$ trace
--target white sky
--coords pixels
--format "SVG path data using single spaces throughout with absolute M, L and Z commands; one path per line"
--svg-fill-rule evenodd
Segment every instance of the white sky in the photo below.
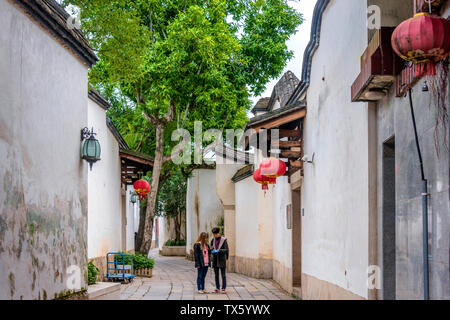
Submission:
M 303 14 L 304 21 L 297 29 L 297 33 L 291 37 L 287 44 L 288 48 L 294 52 L 294 56 L 287 64 L 279 78 L 273 80 L 266 85 L 266 90 L 260 97 L 252 97 L 253 107 L 261 97 L 270 97 L 272 92 L 273 88 L 284 73 L 289 70 L 293 72 L 301 80 L 301 75 L 303 56 L 304 51 L 310 39 L 311 23 L 314 7 L 317 0 L 298 0 L 296 1 L 290 1 L 289 4 L 298 11 Z M 254 115 L 249 114 L 249 118 Z

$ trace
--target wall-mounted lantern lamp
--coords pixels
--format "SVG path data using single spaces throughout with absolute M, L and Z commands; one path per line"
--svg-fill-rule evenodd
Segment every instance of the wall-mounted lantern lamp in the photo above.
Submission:
M 90 130 L 86 127 L 81 130 L 81 142 L 85 141 L 82 147 L 82 152 L 81 157 L 88 162 L 90 166 L 91 171 L 94 163 L 100 160 L 101 148 L 99 142 L 95 137 L 96 133 L 95 134 L 93 128 Z
M 133 205 L 134 204 L 137 202 L 137 197 L 135 193 L 131 191 L 130 192 L 130 201 Z

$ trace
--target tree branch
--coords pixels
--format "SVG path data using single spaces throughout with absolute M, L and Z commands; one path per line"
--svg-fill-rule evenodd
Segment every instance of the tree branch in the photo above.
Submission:
M 146 120 L 156 126 L 158 124 L 162 122 L 160 120 L 155 118 L 155 117 L 149 115 L 143 111 L 142 113 L 143 115 L 146 119 Z
M 168 162 L 171 161 L 172 161 L 173 157 L 171 156 L 176 155 L 177 155 L 182 152 L 185 146 L 184 139 L 182 139 L 178 145 L 173 149 L 171 154 L 169 155 L 164 156 L 162 161 L 163 163 L 163 164 Z
M 169 109 L 167 113 L 164 116 L 165 121 L 168 122 L 173 121 L 175 118 L 175 106 L 172 100 L 170 100 L 169 103 Z

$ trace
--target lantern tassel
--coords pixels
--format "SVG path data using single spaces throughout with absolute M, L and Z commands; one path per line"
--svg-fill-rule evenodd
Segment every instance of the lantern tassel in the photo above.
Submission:
M 416 65 L 416 70 L 415 75 L 416 77 L 429 76 L 434 76 L 437 74 L 436 69 L 435 63 L 430 61 L 426 62 L 420 63 Z

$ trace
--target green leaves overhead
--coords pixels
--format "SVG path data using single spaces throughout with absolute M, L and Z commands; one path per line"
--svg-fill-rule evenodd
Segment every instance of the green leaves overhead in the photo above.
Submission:
M 153 144 L 140 141 L 146 131 L 146 140 L 152 139 L 152 126 L 142 119 L 142 111 L 161 120 L 173 108 L 177 127 L 183 127 L 191 131 L 194 121 L 202 120 L 204 129 L 242 128 L 247 120 L 246 112 L 250 109 L 250 95 L 260 95 L 268 81 L 279 76 L 292 53 L 287 49 L 286 42 L 302 21 L 302 15 L 290 7 L 287 0 L 68 0 L 64 4 L 72 4 L 81 8 L 81 27 L 99 57 L 99 61 L 90 71 L 90 82 L 110 100 L 114 100 L 113 109 L 109 113 L 130 145 L 146 152 Z

